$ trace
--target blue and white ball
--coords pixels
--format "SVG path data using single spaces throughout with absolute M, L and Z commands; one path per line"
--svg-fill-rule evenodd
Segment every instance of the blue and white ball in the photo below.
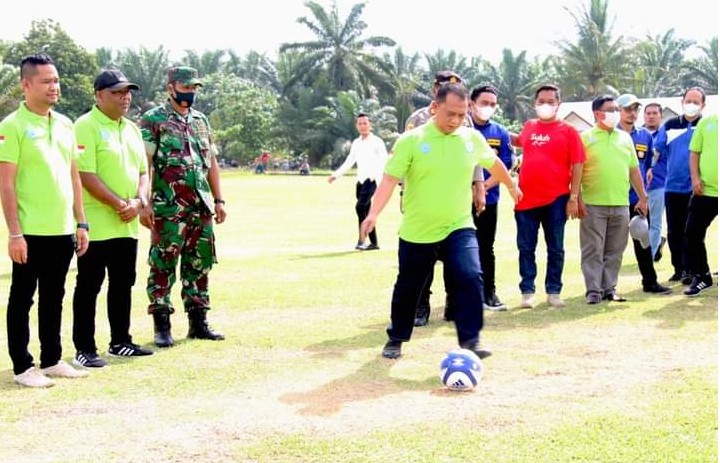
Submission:
M 468 391 L 473 389 L 479 382 L 483 373 L 483 367 L 480 359 L 473 351 L 466 349 L 456 349 L 447 353 L 443 359 L 440 366 L 440 378 L 442 382 L 448 389 L 456 391 Z

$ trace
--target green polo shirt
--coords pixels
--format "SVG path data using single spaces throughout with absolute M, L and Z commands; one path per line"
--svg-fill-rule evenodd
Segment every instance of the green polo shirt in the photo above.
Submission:
M 147 172 L 147 162 L 143 140 L 139 128 L 132 122 L 125 118 L 115 121 L 107 117 L 96 105 L 90 111 L 79 118 L 75 124 L 75 131 L 80 153 L 78 167 L 81 172 L 96 174 L 103 184 L 121 199 L 136 198 L 140 174 Z M 127 223 L 122 221 L 114 208 L 101 202 L 84 189 L 83 196 L 86 216 L 91 228 L 91 240 L 96 241 L 118 238 L 138 238 L 138 217 Z
M 463 228 L 474 228 L 471 212 L 473 171 L 478 164 L 489 169 L 494 163 L 497 155 L 478 131 L 464 126 L 447 135 L 439 131 L 434 120 L 430 119 L 427 123 L 403 134 L 394 145 L 393 152 L 385 167 L 385 173 L 396 178 L 404 178 L 403 214 L 399 234 L 403 240 L 415 243 L 435 243 L 443 240 L 453 231 Z
M 584 165 L 581 184 L 582 199 L 585 204 L 600 206 L 629 206 L 630 169 L 638 166 L 638 161 L 631 136 L 626 132 L 616 128 L 609 132 L 595 126 L 581 133 L 586 153 L 586 161 Z
M 72 123 L 70 119 L 52 110 L 49 116 L 41 116 L 28 110 L 23 101 L 17 109 L 0 122 L 0 162 L 15 164 L 17 168 L 14 187 L 17 199 L 18 217 L 23 234 L 47 236 L 72 234 L 75 230 L 75 224 L 73 210 L 72 162 L 77 158 L 77 147 Z
M 699 160 L 699 167 L 700 175 L 703 186 L 703 194 L 709 196 L 718 197 L 718 118 L 716 114 L 709 116 L 705 116 L 698 122 L 691 140 L 689 150 L 700 153 Z

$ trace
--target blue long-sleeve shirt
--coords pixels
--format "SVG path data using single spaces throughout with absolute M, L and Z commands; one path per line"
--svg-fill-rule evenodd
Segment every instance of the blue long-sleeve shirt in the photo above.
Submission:
M 699 117 L 692 121 L 688 121 L 683 115 L 668 120 L 660 128 L 655 140 L 655 149 L 659 152 L 659 158 L 666 157 L 667 171 L 665 181 L 665 191 L 675 193 L 691 193 L 692 189 L 691 178 L 689 168 L 689 146 L 695 127 L 701 118 Z M 655 168 L 652 172 L 655 176 Z
M 501 161 L 509 170 L 512 165 L 512 155 L 513 149 L 511 144 L 508 130 L 502 125 L 491 120 L 485 124 L 480 125 L 473 121 L 474 128 L 482 134 Z M 486 204 L 494 204 L 498 203 L 500 194 L 499 189 L 499 184 L 486 191 Z M 483 170 L 484 178 L 489 178 L 490 174 L 487 170 Z

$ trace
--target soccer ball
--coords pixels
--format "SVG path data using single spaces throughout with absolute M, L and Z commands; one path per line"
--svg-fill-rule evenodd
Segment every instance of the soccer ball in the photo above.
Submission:
M 440 366 L 440 378 L 442 382 L 448 389 L 456 391 L 468 391 L 473 389 L 481 379 L 483 371 L 483 367 L 480 359 L 473 351 L 466 349 L 456 349 L 447 353 L 443 359 Z

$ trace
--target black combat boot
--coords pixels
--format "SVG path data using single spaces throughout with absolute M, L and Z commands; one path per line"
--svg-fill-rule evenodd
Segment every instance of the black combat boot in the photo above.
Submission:
M 189 325 L 189 329 L 187 337 L 191 339 L 223 340 L 225 339 L 225 335 L 213 331 L 209 325 L 206 318 L 207 309 L 196 309 L 188 312 Z
M 155 333 L 154 342 L 159 347 L 169 347 L 173 346 L 174 342 L 171 332 L 170 314 L 166 311 L 155 311 L 153 315 Z

